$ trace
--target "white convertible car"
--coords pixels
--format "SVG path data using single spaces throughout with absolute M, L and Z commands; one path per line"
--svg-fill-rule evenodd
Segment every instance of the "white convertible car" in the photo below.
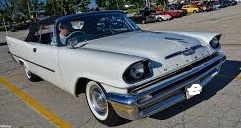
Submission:
M 155 18 L 160 21 L 162 21 L 171 20 L 172 18 L 172 16 L 168 14 L 164 14 L 163 12 L 158 12 L 155 14 Z
M 77 96 L 81 93 L 85 93 L 89 107 L 95 118 L 101 122 L 109 126 L 117 124 L 126 119 L 131 120 L 135 120 L 150 116 L 167 108 L 175 104 L 200 93 L 208 82 L 217 75 L 226 59 L 225 55 L 220 52 L 220 47 L 219 40 L 222 34 L 207 32 L 159 32 L 143 31 L 129 19 L 120 11 L 102 11 L 98 12 L 91 12 L 59 17 L 50 18 L 40 22 L 31 28 L 29 34 L 25 40 L 21 40 L 8 36 L 6 36 L 9 52 L 16 62 L 24 66 L 27 78 L 32 81 L 37 81 L 43 79 L 48 81 L 72 94 Z M 70 23 L 67 37 L 64 42 L 60 42 L 59 32 L 62 24 L 67 22 Z

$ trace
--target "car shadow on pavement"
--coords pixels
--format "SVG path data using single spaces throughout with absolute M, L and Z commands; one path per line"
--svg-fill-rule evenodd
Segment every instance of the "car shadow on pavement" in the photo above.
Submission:
M 195 96 L 188 100 L 185 100 L 177 104 L 158 113 L 150 117 L 151 118 L 160 120 L 164 120 L 172 117 L 194 106 L 205 100 L 207 100 L 214 96 L 217 92 L 226 86 L 234 79 L 239 75 L 240 71 L 241 63 L 240 61 L 228 60 L 223 64 L 219 74 L 209 83 L 204 87 L 203 92 L 199 95 Z
M 7 42 L 3 42 L 5 43 L 0 43 L 0 46 L 7 45 Z

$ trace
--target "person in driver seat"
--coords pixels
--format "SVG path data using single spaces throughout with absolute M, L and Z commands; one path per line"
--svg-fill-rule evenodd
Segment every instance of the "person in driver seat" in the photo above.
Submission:
M 62 45 L 66 45 L 66 40 L 69 34 L 74 31 L 74 28 L 73 28 L 71 23 L 69 21 L 66 21 L 62 22 L 59 26 L 59 35 L 60 41 Z

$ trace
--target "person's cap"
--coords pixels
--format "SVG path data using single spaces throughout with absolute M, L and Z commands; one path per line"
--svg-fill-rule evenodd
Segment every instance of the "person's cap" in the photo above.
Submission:
M 69 21 L 64 21 L 66 22 L 62 22 L 60 25 L 61 30 L 62 29 L 66 29 L 70 31 L 74 31 L 74 27 L 73 29 L 72 25 Z

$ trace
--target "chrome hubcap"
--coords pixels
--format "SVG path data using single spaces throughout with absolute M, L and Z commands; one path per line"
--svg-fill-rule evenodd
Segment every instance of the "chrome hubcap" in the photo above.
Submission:
M 93 88 L 93 85 L 90 89 L 90 100 L 91 104 L 96 112 L 100 115 L 105 115 L 107 112 L 107 101 L 104 93 L 99 87 L 95 86 Z

